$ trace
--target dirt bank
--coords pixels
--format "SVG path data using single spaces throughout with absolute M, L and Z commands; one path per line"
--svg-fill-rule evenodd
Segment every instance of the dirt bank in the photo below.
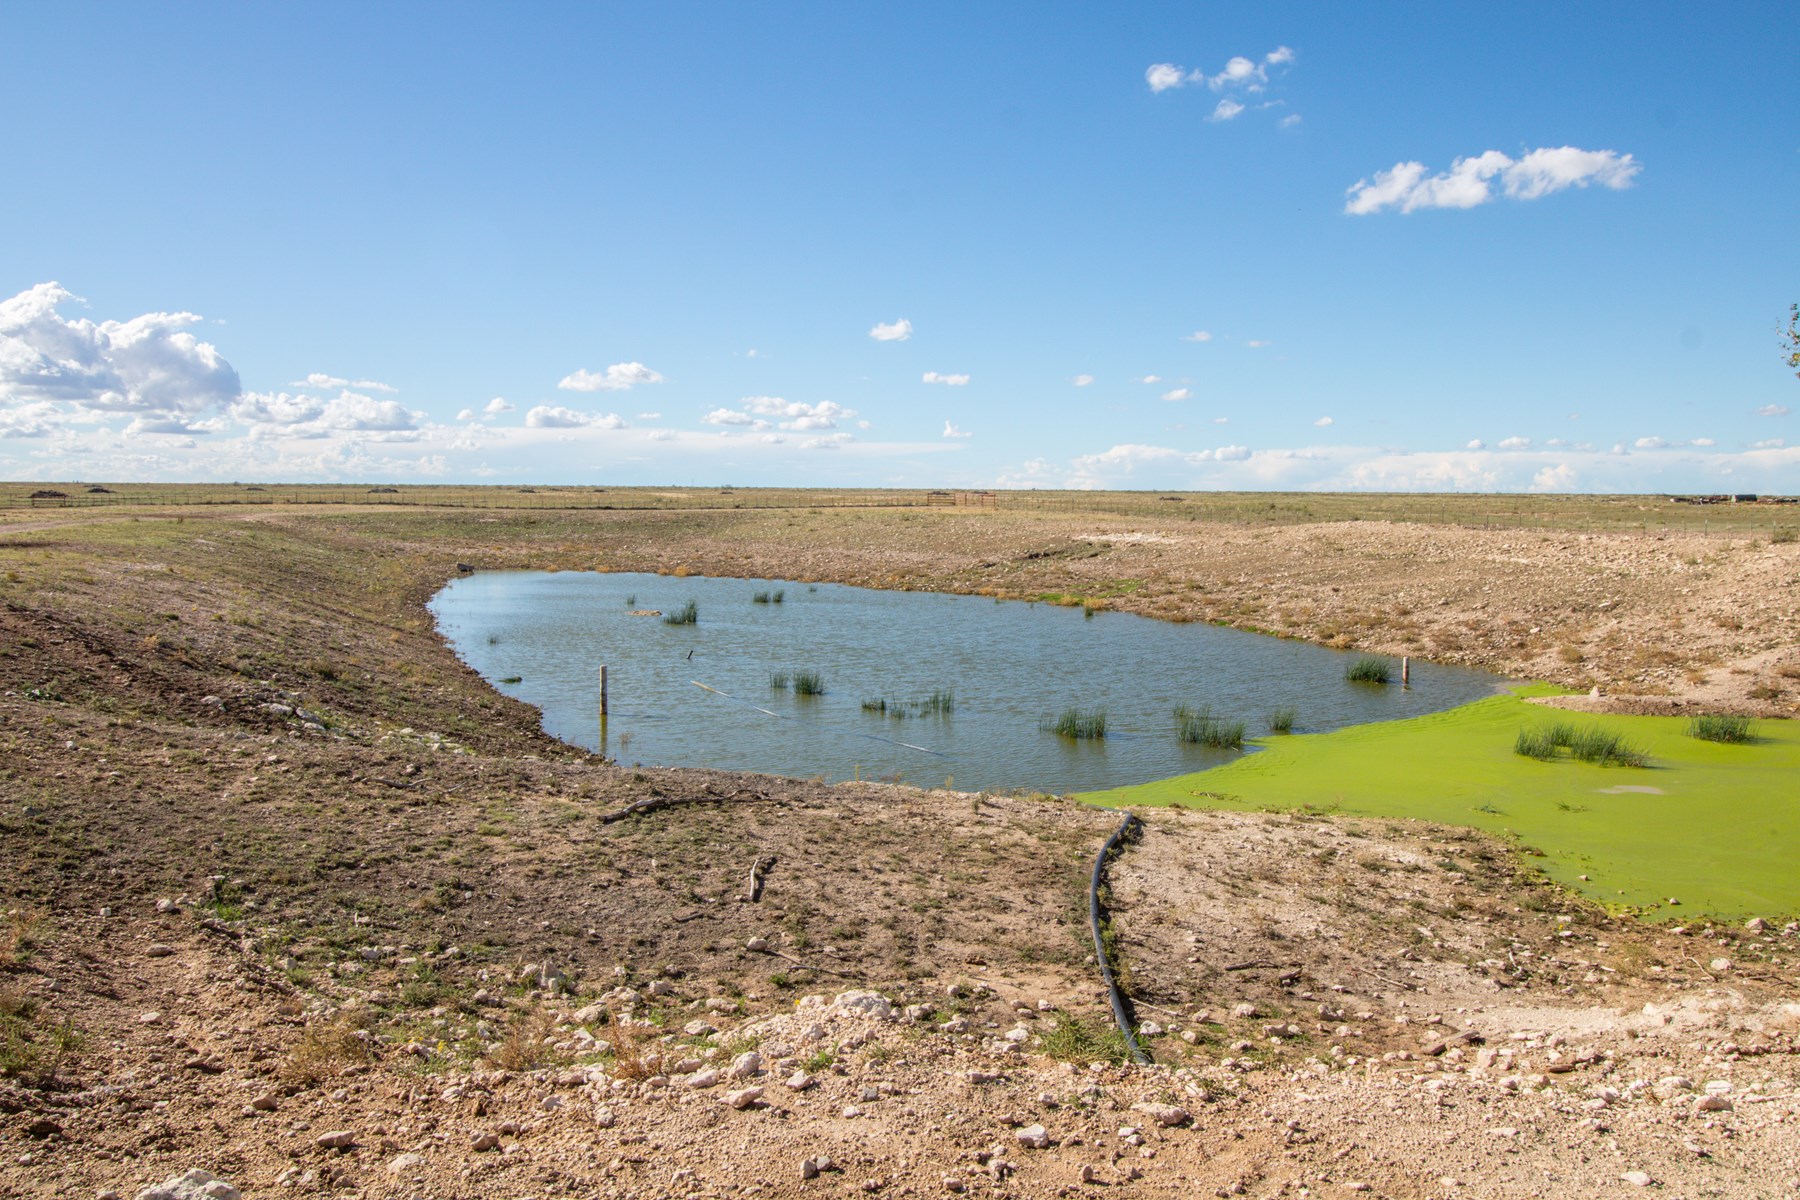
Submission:
M 1113 940 L 1159 1065 L 1118 1067 L 1085 938 L 1084 878 L 1114 818 L 1049 797 L 978 796 L 682 771 L 628 771 L 542 737 L 532 711 L 489 690 L 436 639 L 421 604 L 458 564 L 697 570 L 1028 595 L 1056 591 L 1158 615 L 1230 621 L 1399 652 L 1460 628 L 1459 660 L 1500 667 L 1554 629 L 1584 627 L 1599 669 L 1616 622 L 1645 621 L 1640 647 L 1681 626 L 1731 663 L 1779 652 L 1795 548 L 1716 543 L 1691 570 L 1694 610 L 1666 604 L 1669 544 L 1373 525 L 1160 531 L 1081 513 L 431 514 L 132 516 L 0 533 L 0 911 L 0 1196 L 121 1196 L 200 1167 L 255 1196 L 1062 1195 L 1605 1195 L 1641 1171 L 1672 1194 L 1782 1195 L 1800 1171 L 1796 1150 L 1795 934 L 1783 926 L 1646 931 L 1574 902 L 1490 840 L 1422 826 L 1158 812 L 1112 874 Z M 1768 594 L 1731 632 L 1702 614 L 1758 587 Z M 1559 611 L 1539 574 L 1590 584 L 1580 610 Z M 1663 664 L 1603 685 L 1663 686 Z M 1412 623 L 1399 633 L 1365 620 L 1387 610 Z

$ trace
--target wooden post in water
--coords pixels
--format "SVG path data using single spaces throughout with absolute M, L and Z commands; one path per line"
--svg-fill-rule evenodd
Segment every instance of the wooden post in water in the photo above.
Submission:
M 599 690 L 599 715 L 604 720 L 608 714 L 609 709 L 608 690 L 608 673 L 607 666 L 603 664 L 598 668 Z
M 1409 657 L 1403 655 L 1402 664 L 1402 681 L 1403 687 L 1410 687 L 1410 672 Z M 602 710 L 604 713 L 604 682 L 602 694 L 603 695 Z M 603 669 L 603 680 L 604 678 L 604 667 Z

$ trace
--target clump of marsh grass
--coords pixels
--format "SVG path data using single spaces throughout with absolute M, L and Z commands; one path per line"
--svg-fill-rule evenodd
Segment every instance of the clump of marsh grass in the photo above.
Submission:
M 792 674 L 787 670 L 773 672 L 770 677 L 770 690 L 781 691 L 789 690 L 792 685 Z
M 1276 709 L 1270 718 L 1269 724 L 1271 733 L 1278 734 L 1291 734 L 1297 721 L 1297 708 L 1293 706 L 1284 706 Z
M 1515 753 L 1544 761 L 1558 757 L 1560 750 L 1567 749 L 1570 757 L 1576 760 L 1604 766 L 1643 767 L 1648 760 L 1641 751 L 1630 745 L 1620 733 L 1597 726 L 1583 726 L 1568 722 L 1555 722 L 1551 724 L 1529 729 L 1521 729 L 1515 740 Z
M 821 674 L 816 671 L 804 671 L 798 670 L 793 672 L 793 690 L 797 696 L 818 696 L 824 694 L 825 690 Z
M 909 700 L 883 698 L 865 699 L 861 705 L 863 711 L 898 719 L 918 718 L 930 716 L 948 716 L 954 712 L 955 703 L 953 691 L 945 689 L 939 689 L 923 699 Z
M 1195 709 L 1183 705 L 1175 707 L 1174 714 L 1177 724 L 1178 739 L 1183 743 L 1196 744 L 1212 748 L 1241 748 L 1246 727 L 1243 721 L 1226 721 L 1214 717 L 1207 705 Z
M 1083 710 L 1070 707 L 1054 718 L 1046 718 L 1040 722 L 1040 729 L 1070 740 L 1097 740 L 1106 738 L 1107 726 L 1107 716 L 1104 710 Z
M 772 591 L 758 591 L 752 594 L 753 603 L 760 604 L 782 604 L 784 599 L 784 590 L 774 590 Z
M 688 625 L 697 625 L 698 619 L 698 607 L 696 601 L 690 599 L 682 609 L 670 613 L 664 616 L 663 620 L 665 624 L 673 626 Z
M 1356 659 L 1346 668 L 1345 677 L 1348 681 L 1384 685 L 1390 682 L 1392 665 L 1387 659 L 1377 656 L 1364 655 Z
M 1751 720 L 1746 717 L 1721 714 L 1702 714 L 1691 719 L 1687 732 L 1691 737 L 1719 743 L 1743 743 L 1751 741 L 1754 737 Z

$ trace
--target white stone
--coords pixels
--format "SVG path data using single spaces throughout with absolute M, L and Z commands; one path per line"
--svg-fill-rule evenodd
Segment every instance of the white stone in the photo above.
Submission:
M 1049 1147 L 1050 1141 L 1048 1131 L 1040 1124 L 1034 1124 L 1015 1130 L 1015 1138 L 1023 1147 L 1031 1149 L 1044 1149 Z

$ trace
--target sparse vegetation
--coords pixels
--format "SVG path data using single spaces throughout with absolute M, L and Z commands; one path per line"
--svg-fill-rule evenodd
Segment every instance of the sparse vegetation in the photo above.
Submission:
M 954 694 L 951 690 L 941 689 L 920 700 L 904 700 L 883 698 L 865 699 L 860 706 L 864 712 L 901 719 L 952 715 L 955 705 Z
M 1057 1012 L 1049 1028 L 1042 1035 L 1043 1052 L 1049 1057 L 1067 1062 L 1080 1063 L 1098 1062 L 1120 1065 L 1130 1064 L 1131 1058 L 1124 1035 L 1112 1024 L 1082 1019 L 1065 1012 Z
M 1703 740 L 1720 743 L 1744 743 L 1753 740 L 1753 727 L 1749 717 L 1721 714 L 1704 714 L 1695 717 L 1689 722 L 1688 732 L 1690 736 Z
M 1211 748 L 1241 749 L 1246 727 L 1245 722 L 1221 720 L 1213 716 L 1208 706 L 1193 708 L 1183 705 L 1174 710 L 1178 739 L 1185 743 L 1202 745 Z
M 666 614 L 663 618 L 664 623 L 671 626 L 696 625 L 698 621 L 698 608 L 697 601 L 689 600 L 682 608 L 673 612 Z
M 1297 721 L 1298 713 L 1297 708 L 1293 706 L 1284 706 L 1276 709 L 1270 718 L 1269 725 L 1272 734 L 1291 734 Z
M 1040 724 L 1040 729 L 1070 740 L 1094 740 L 1105 739 L 1107 732 L 1107 713 L 1102 709 L 1084 710 L 1070 707 L 1054 718 L 1046 717 Z
M 280 1078 L 289 1083 L 311 1085 L 336 1077 L 344 1068 L 366 1062 L 369 1058 L 368 1031 L 352 1016 L 341 1016 L 336 1019 L 308 1024 L 297 1044 L 277 1071 Z
M 1581 725 L 1570 722 L 1555 722 L 1550 724 L 1520 730 L 1515 739 L 1514 749 L 1517 754 L 1545 761 L 1557 758 L 1560 750 L 1567 749 L 1571 758 L 1596 765 L 1642 767 L 1647 761 L 1643 753 L 1630 745 L 1621 733 L 1595 725 Z
M 1365 655 L 1356 659 L 1346 668 L 1345 679 L 1351 682 L 1385 685 L 1389 683 L 1391 678 L 1392 664 L 1388 659 L 1377 656 Z
M 784 599 L 784 590 L 760 590 L 753 593 L 752 599 L 754 604 L 782 604 Z

